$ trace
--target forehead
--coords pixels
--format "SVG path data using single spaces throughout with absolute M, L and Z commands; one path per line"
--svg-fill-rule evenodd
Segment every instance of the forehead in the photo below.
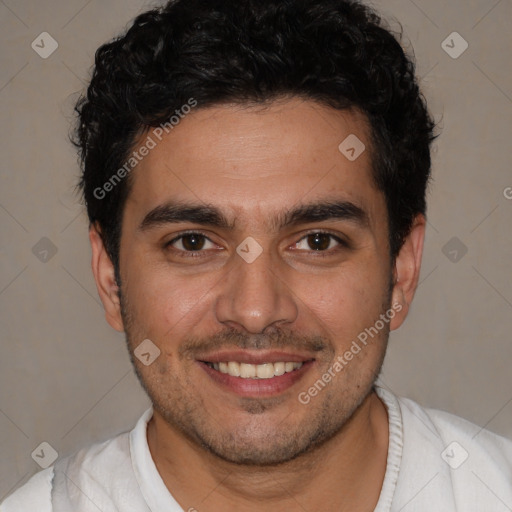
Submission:
M 139 145 L 152 136 L 156 144 L 136 167 L 131 176 L 132 184 L 126 207 L 143 212 L 170 201 L 184 201 L 222 206 L 238 218 L 246 216 L 247 222 L 264 212 L 278 212 L 290 205 L 327 197 L 348 200 L 366 208 L 371 218 L 372 210 L 383 204 L 382 194 L 376 190 L 372 177 L 370 151 L 370 130 L 366 117 L 358 111 L 340 111 L 309 101 L 294 98 L 257 106 L 222 105 L 195 110 L 185 116 L 172 129 L 156 138 L 151 130 L 140 139 Z

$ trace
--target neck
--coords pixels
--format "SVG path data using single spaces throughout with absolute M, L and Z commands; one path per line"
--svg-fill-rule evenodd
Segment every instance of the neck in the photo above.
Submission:
M 377 503 L 385 474 L 388 445 L 388 420 L 385 407 L 374 392 L 369 395 L 340 432 L 315 450 L 279 466 L 261 467 L 236 465 L 222 460 L 199 447 L 168 425 L 162 417 L 155 412 L 148 426 L 147 436 L 150 452 L 162 479 L 173 496 L 184 510 L 238 512 L 254 512 L 266 510 L 271 506 L 273 511 L 278 512 L 293 509 L 332 511 L 346 511 L 373 510 Z

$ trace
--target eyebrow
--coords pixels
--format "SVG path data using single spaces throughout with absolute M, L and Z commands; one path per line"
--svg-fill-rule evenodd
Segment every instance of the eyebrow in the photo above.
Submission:
M 352 222 L 363 228 L 369 228 L 369 217 L 365 210 L 350 201 L 321 201 L 299 205 L 289 211 L 279 213 L 270 219 L 270 227 L 277 230 L 287 227 L 316 222 L 343 220 Z M 211 205 L 168 202 L 156 207 L 146 214 L 137 230 L 144 232 L 163 225 L 175 223 L 187 222 L 224 229 L 231 230 L 235 227 L 235 222 L 230 220 L 216 207 Z

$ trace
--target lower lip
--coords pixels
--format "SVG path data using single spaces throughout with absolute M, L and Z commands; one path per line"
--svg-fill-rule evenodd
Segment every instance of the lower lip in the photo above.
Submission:
M 305 361 L 300 368 L 284 374 L 267 379 L 258 379 L 234 377 L 214 369 L 203 362 L 197 361 L 200 366 L 207 374 L 211 379 L 222 387 L 240 396 L 247 397 L 257 398 L 274 396 L 287 390 L 300 380 L 312 366 L 315 360 Z

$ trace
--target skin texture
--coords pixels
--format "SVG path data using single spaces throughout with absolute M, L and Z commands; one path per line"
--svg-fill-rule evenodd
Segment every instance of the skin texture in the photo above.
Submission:
M 372 183 L 369 133 L 365 117 L 356 111 L 339 111 L 308 101 L 290 98 L 261 107 L 225 105 L 196 110 L 187 116 L 137 166 L 123 216 L 120 257 L 121 291 L 116 285 L 113 268 L 102 243 L 98 225 L 90 228 L 93 270 L 108 322 L 118 331 L 125 331 L 131 353 L 144 339 L 150 339 L 162 353 L 149 367 L 132 357 L 138 375 L 156 409 L 148 428 L 148 444 L 162 479 L 184 510 L 235 511 L 283 510 L 371 511 L 377 503 L 385 471 L 388 441 L 387 410 L 372 389 L 384 358 L 389 332 L 403 323 L 418 282 L 425 227 L 424 217 L 419 215 L 395 263 L 390 261 L 385 197 Z M 315 359 L 301 379 L 284 391 L 270 396 L 243 397 L 215 383 L 196 359 L 214 349 L 237 349 L 253 352 L 275 349 Z M 194 222 L 162 223 L 143 230 L 138 228 L 149 211 L 169 201 L 216 206 L 233 226 L 213 227 Z M 326 201 L 349 201 L 366 212 L 366 224 L 344 218 L 281 226 L 271 221 L 300 204 Z M 394 318 L 306 405 L 297 400 L 299 393 L 306 391 L 348 350 L 356 337 L 395 304 Z M 349 134 L 356 134 L 367 149 L 352 163 L 337 148 Z M 191 258 L 182 239 L 165 246 L 186 230 L 206 235 L 201 251 Z M 235 249 L 249 236 L 262 247 L 262 253 L 251 264 L 242 259 Z M 341 238 L 346 246 L 329 237 L 321 240 L 322 251 L 306 236 L 321 231 Z

